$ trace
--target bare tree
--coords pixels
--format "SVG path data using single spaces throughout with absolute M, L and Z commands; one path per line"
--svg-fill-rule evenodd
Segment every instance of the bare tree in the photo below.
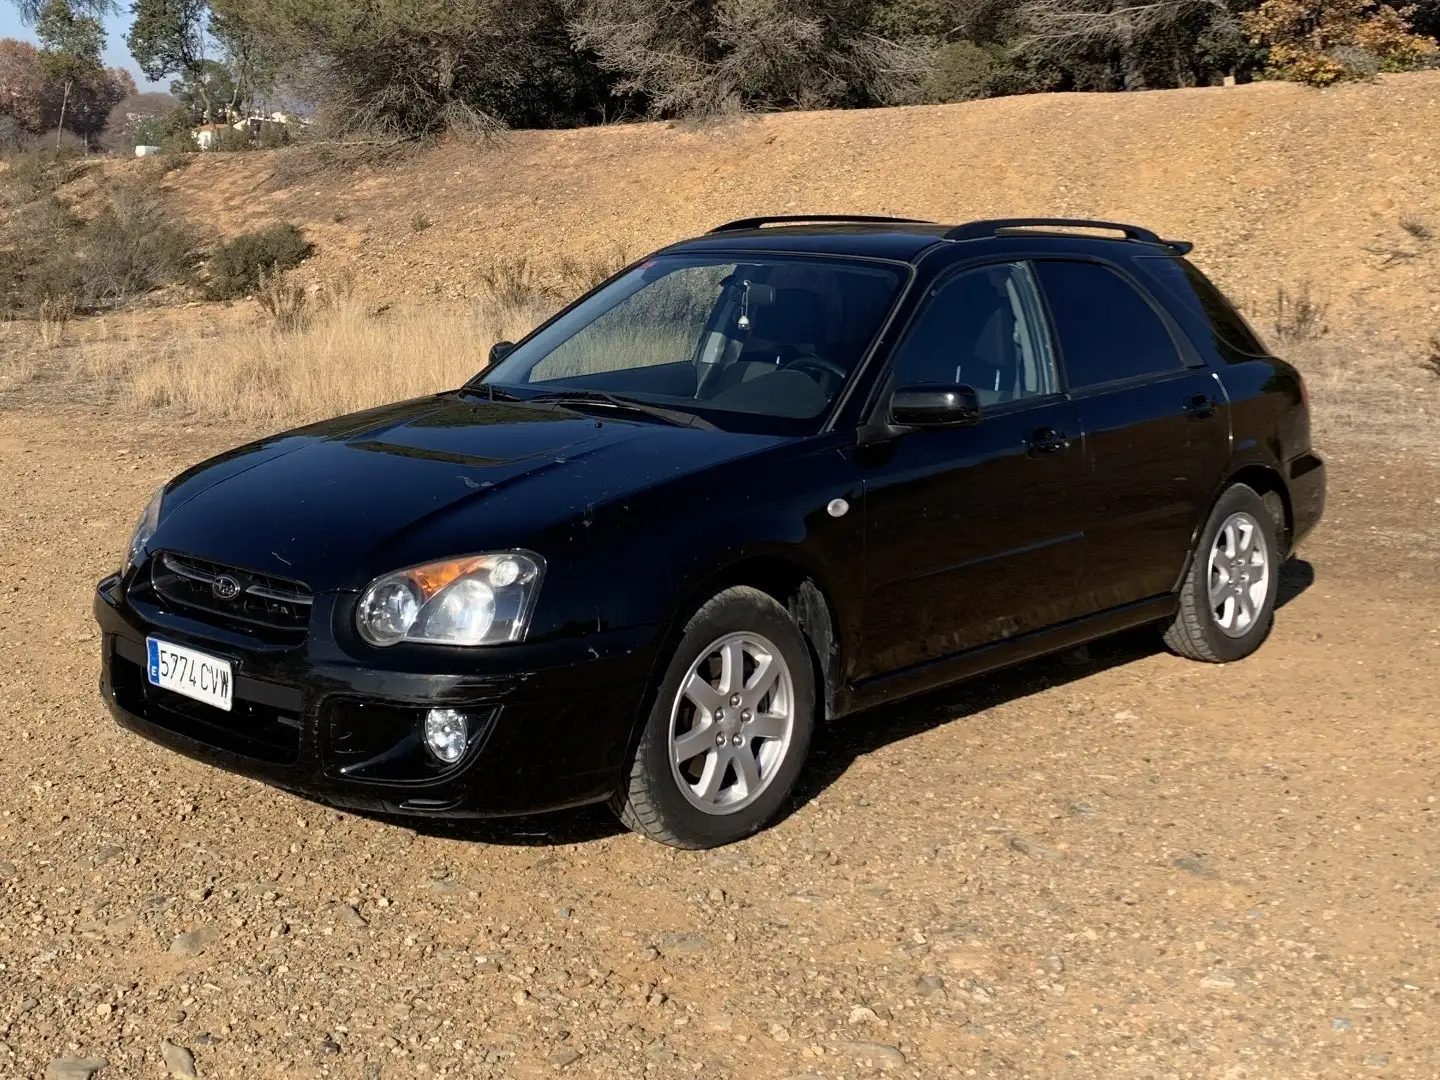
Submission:
M 715 114 L 745 108 L 815 108 L 903 99 L 922 78 L 926 57 L 922 47 L 891 42 L 868 31 L 862 7 L 839 0 L 611 0 L 583 0 L 571 27 L 577 46 L 594 51 L 603 67 L 618 75 L 618 92 L 643 94 L 653 114 L 663 116 Z
M 1141 3 L 1127 3 L 1122 0 L 1026 0 L 1021 11 L 1030 28 L 1019 44 L 1021 49 L 1042 60 L 1066 62 L 1079 53 L 1109 51 L 1118 54 L 1125 90 L 1143 89 L 1148 85 L 1142 55 L 1147 45 L 1198 15 L 1238 28 L 1239 20 L 1223 0 L 1151 0 Z

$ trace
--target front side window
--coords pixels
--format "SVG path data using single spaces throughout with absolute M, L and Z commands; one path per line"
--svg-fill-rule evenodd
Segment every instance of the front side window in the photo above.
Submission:
M 1052 314 L 1063 363 L 1072 390 L 1130 378 L 1181 370 L 1184 366 L 1168 328 L 1150 304 L 1125 279 L 1107 267 L 1095 263 L 1056 260 L 1037 262 L 1037 272 Z
M 903 281 L 901 270 L 885 263 L 769 255 L 741 259 L 674 255 L 654 257 L 571 309 L 508 354 L 482 381 L 529 397 L 561 393 L 602 392 L 668 408 L 691 411 L 721 423 L 726 413 L 809 421 L 822 416 L 855 369 L 895 301 Z
M 938 284 L 926 302 L 897 351 L 894 367 L 897 388 L 921 386 L 966 385 L 976 390 L 981 405 L 990 407 L 1058 392 L 1058 380 L 1032 274 L 1025 263 L 1005 263 L 963 272 Z

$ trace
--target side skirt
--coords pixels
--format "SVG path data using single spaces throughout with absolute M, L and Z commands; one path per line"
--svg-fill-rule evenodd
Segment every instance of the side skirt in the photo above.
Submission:
M 851 712 L 922 693 L 1051 653 L 1065 650 L 1106 636 L 1174 616 L 1178 599 L 1172 592 L 1160 595 L 1013 638 L 984 645 L 968 651 L 862 681 L 852 685 L 837 715 Z

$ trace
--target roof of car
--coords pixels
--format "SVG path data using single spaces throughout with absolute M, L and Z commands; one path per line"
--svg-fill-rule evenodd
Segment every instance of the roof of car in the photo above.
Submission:
M 845 255 L 911 262 L 939 243 L 1007 239 L 1045 240 L 1082 248 L 1091 244 L 1137 243 L 1183 254 L 1191 249 L 1187 242 L 1163 240 L 1150 231 L 1137 226 L 1080 219 L 1022 218 L 979 221 L 957 226 L 904 219 L 823 216 L 744 219 L 722 225 L 708 233 L 670 246 L 666 251 L 733 251 Z
M 731 251 L 735 250 L 837 254 L 910 261 L 927 249 L 942 241 L 949 227 L 942 225 L 910 224 L 817 223 L 713 232 L 681 242 L 667 249 Z

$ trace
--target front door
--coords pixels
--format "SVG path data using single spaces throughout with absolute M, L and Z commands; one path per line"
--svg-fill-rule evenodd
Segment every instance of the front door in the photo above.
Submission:
M 1062 394 L 1032 272 L 1025 263 L 1001 263 L 964 271 L 937 283 L 897 349 L 892 368 L 894 388 L 950 383 L 974 387 L 983 409 L 981 422 L 968 428 L 914 429 L 861 450 L 866 516 L 866 592 L 863 651 L 852 673 L 861 680 L 896 672 L 1056 623 L 1070 616 L 1078 580 L 1083 534 L 1085 468 L 1081 430 L 1074 407 Z

